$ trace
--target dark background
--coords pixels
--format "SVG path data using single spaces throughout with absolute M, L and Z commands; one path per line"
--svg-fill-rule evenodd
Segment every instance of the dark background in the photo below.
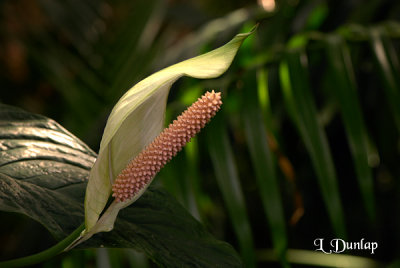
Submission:
M 240 182 L 239 189 L 244 198 L 246 222 L 250 226 L 257 266 L 272 265 L 269 253 L 263 250 L 273 248 L 271 236 L 275 229 L 269 227 L 267 218 L 263 211 L 254 165 L 251 159 L 241 115 L 247 106 L 243 101 L 246 91 L 257 89 L 256 74 L 260 69 L 267 69 L 272 128 L 266 123 L 272 155 L 275 160 L 281 198 L 279 203 L 284 207 L 288 248 L 314 251 L 313 240 L 322 237 L 328 240 L 335 237 L 309 153 L 289 115 L 283 99 L 278 71 L 279 65 L 295 36 L 307 37 L 307 43 L 302 46 L 308 58 L 307 75 L 321 124 L 327 136 L 336 171 L 340 195 L 343 204 L 348 241 L 376 241 L 380 245 L 375 255 L 362 251 L 348 251 L 347 254 L 363 256 L 385 263 L 395 263 L 399 255 L 399 159 L 400 142 L 396 114 L 390 106 L 390 97 L 384 93 L 385 81 L 379 70 L 379 65 L 371 51 L 370 31 L 379 27 L 393 50 L 394 73 L 398 80 L 399 72 L 400 3 L 396 1 L 368 1 L 354 0 L 338 1 L 296 0 L 266 1 L 263 9 L 261 1 L 204 0 L 200 1 L 159 0 L 115 1 L 88 0 L 78 1 L 20 0 L 22 1 L 0 1 L 0 101 L 54 119 L 97 151 L 108 114 L 118 99 L 134 84 L 154 72 L 179 61 L 210 50 L 230 40 L 236 33 L 248 30 L 259 21 L 259 26 L 252 39 L 245 42 L 231 68 L 221 78 L 201 81 L 188 78 L 181 79 L 172 87 L 167 110 L 166 123 L 174 118 L 206 89 L 216 89 L 223 92 L 224 100 L 223 113 L 215 120 L 223 123 Z M 219 239 L 228 241 L 240 252 L 241 244 L 228 203 L 215 179 L 215 167 L 210 156 L 207 127 L 189 148 L 183 152 L 162 171 L 155 183 L 163 184 L 197 218 Z M 326 84 L 329 61 L 324 55 L 325 41 L 329 33 L 344 37 L 350 52 L 358 97 L 366 127 L 365 131 L 371 142 L 370 165 L 372 171 L 376 212 L 374 219 L 368 217 L 357 181 L 344 125 L 336 101 L 331 91 L 338 85 Z M 72 252 L 57 259 L 47 265 L 73 263 L 79 259 L 83 263 L 94 266 L 122 259 L 119 263 L 122 267 L 127 266 L 133 252 L 102 249 Z M 18 222 L 22 233 L 40 227 L 22 223 L 28 219 L 3 214 L 2 221 Z M 151 265 L 141 256 L 144 265 Z M 183 166 L 187 171 L 179 173 Z

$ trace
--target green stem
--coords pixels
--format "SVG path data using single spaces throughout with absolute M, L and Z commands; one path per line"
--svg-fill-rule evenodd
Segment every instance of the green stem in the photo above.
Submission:
M 77 228 L 77 229 L 64 239 L 52 247 L 39 253 L 33 255 L 20 258 L 6 261 L 0 263 L 0 267 L 4 268 L 9 267 L 19 267 L 31 265 L 47 260 L 63 252 L 65 248 L 66 248 L 77 238 L 78 238 L 81 233 L 84 229 L 84 223 Z

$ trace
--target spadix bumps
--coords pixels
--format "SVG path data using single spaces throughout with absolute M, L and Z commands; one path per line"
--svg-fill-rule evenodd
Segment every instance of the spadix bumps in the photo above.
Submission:
M 200 131 L 219 110 L 222 103 L 220 94 L 213 91 L 205 94 L 194 103 L 165 129 L 161 134 L 136 157 L 130 162 L 124 170 L 119 174 L 112 187 L 113 195 L 117 202 L 123 202 L 128 200 L 150 183 L 154 177 L 165 164 L 181 150 L 186 143 Z

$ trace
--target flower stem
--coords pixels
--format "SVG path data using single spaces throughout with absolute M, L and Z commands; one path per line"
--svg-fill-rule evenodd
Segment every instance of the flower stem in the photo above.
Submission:
M 72 243 L 75 239 L 79 237 L 80 233 L 84 230 L 84 223 L 78 227 L 78 228 L 65 238 L 61 241 L 52 247 L 39 253 L 24 257 L 16 259 L 0 262 L 0 267 L 6 268 L 7 267 L 21 267 L 36 264 L 42 262 L 51 258 L 63 252 L 64 249 L 68 247 L 70 243 Z

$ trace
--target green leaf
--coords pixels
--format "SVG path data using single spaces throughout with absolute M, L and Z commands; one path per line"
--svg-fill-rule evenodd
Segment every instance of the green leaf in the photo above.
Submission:
M 395 49 L 393 44 L 388 37 L 383 27 L 376 27 L 371 29 L 370 34 L 370 43 L 377 65 L 379 71 L 379 75 L 381 76 L 387 100 L 390 106 L 398 131 L 400 131 L 400 75 L 399 77 L 400 69 L 400 65 L 398 59 L 398 54 Z
M 239 245 L 241 254 L 246 267 L 255 267 L 255 255 L 251 228 L 242 191 L 234 157 L 223 120 L 219 114 L 213 121 L 214 121 L 210 127 L 207 135 L 208 145 L 219 188 L 221 192 L 231 220 Z
M 275 135 L 275 133 L 273 125 L 274 125 L 273 118 L 271 110 L 271 105 L 269 93 L 268 82 L 268 70 L 264 68 L 259 68 L 256 75 L 258 96 L 258 101 L 257 105 L 259 105 L 264 119 L 265 124 L 268 130 Z
M 95 154 L 83 143 L 55 122 L 44 117 L 30 114 L 6 105 L 0 105 L 0 210 L 10 212 L 22 213 L 39 222 L 53 235 L 56 240 L 61 240 L 83 222 L 83 199 L 90 168 L 95 158 Z M 241 267 L 240 258 L 230 245 L 217 240 L 208 233 L 202 225 L 198 222 L 164 190 L 151 186 L 136 203 L 122 212 L 112 232 L 99 234 L 82 244 L 81 247 L 129 247 L 144 252 L 157 263 L 164 266 L 176 265 L 182 267 Z
M 99 215 L 103 212 L 111 192 L 111 186 L 115 178 L 128 163 L 136 155 L 159 134 L 164 124 L 164 117 L 167 97 L 171 86 L 179 77 L 186 76 L 198 78 L 215 78 L 227 70 L 244 39 L 249 36 L 252 32 L 237 35 L 229 42 L 223 46 L 205 54 L 196 57 L 176 64 L 151 75 L 134 86 L 121 98 L 112 110 L 103 134 L 98 157 L 91 171 L 85 199 L 85 222 L 87 234 L 111 230 L 119 210 L 135 201 L 145 189 L 130 200 L 113 205 L 104 213 L 102 221 L 98 223 Z
M 262 113 L 257 95 L 256 75 L 255 72 L 249 72 L 249 78 L 245 80 L 248 88 L 243 97 L 245 105 L 243 109 L 242 116 L 246 138 L 256 178 L 258 188 L 265 214 L 269 224 L 270 232 L 275 250 L 284 265 L 286 261 L 285 258 L 288 240 L 286 232 L 286 226 L 282 201 L 275 170 L 275 165 L 268 145 L 267 134 Z
M 336 235 L 342 238 L 346 237 L 345 223 L 343 210 L 340 198 L 336 174 L 327 139 L 323 129 L 318 122 L 316 108 L 311 93 L 306 70 L 304 65 L 307 59 L 303 52 L 296 52 L 290 51 L 285 56 L 285 58 L 280 65 L 280 76 L 283 93 L 287 107 L 291 117 L 295 124 L 310 155 L 318 180 L 329 217 Z
M 337 35 L 330 35 L 326 40 L 327 44 L 326 51 L 327 52 L 330 75 L 331 82 L 328 84 L 335 85 L 331 90 L 337 98 L 341 111 L 352 155 L 356 170 L 357 177 L 366 210 L 371 220 L 375 219 L 375 201 L 373 187 L 372 171 L 368 164 L 368 139 L 363 117 L 357 94 L 353 66 L 352 68 L 350 53 L 343 39 Z

